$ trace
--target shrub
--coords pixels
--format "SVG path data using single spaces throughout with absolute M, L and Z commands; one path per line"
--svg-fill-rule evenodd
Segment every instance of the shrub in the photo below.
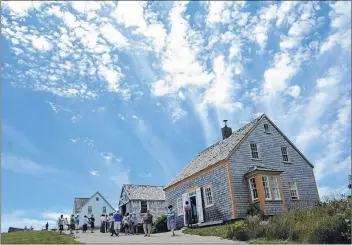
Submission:
M 244 241 L 248 241 L 250 237 L 249 232 L 248 225 L 243 221 L 239 221 L 229 225 L 227 234 L 227 238 L 234 240 Z
M 245 220 L 244 221 L 245 223 L 248 227 L 250 238 L 261 238 L 265 236 L 265 226 L 260 224 L 261 218 L 257 215 L 255 216 L 247 216 Z
M 247 212 L 246 212 L 248 216 L 261 216 L 261 211 L 259 206 L 255 204 L 252 204 L 247 210 Z
M 152 228 L 152 233 L 157 233 L 166 232 L 168 231 L 167 226 L 167 216 L 165 215 L 163 215 L 159 217 L 158 218 L 155 222 Z

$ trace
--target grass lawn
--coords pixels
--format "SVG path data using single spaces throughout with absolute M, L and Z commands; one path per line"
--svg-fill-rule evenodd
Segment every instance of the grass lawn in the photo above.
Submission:
M 192 235 L 209 236 L 215 236 L 220 237 L 224 239 L 227 239 L 227 234 L 229 225 L 219 225 L 217 226 L 208 227 L 202 228 L 193 228 L 185 229 L 183 232 L 183 233 Z
M 27 232 L 22 232 L 2 233 L 1 236 L 1 244 L 77 244 L 80 242 L 78 242 L 71 237 L 67 235 L 63 234 L 61 235 L 54 231 L 25 231 Z
M 202 228 L 184 229 L 183 233 L 192 235 L 209 236 L 215 236 L 220 237 L 224 239 L 228 239 L 227 236 L 229 225 L 218 225 L 220 226 L 215 226 Z M 294 243 L 292 241 L 276 240 L 255 239 L 248 241 L 249 244 L 290 244 Z

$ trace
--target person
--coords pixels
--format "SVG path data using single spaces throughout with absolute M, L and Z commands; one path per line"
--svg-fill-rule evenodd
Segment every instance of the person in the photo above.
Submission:
M 32 232 L 34 228 L 31 226 L 30 229 Z
M 130 233 L 130 229 L 129 231 L 130 227 L 130 220 L 129 213 L 126 213 L 126 214 L 123 219 L 123 222 L 125 235 L 129 235 Z
M 102 214 L 100 218 L 101 222 L 100 231 L 101 233 L 105 233 L 106 218 L 104 214 Z
M 138 236 L 138 221 L 135 211 L 134 213 L 133 211 L 131 220 L 132 222 L 132 234 L 137 234 Z
M 90 221 L 91 229 L 91 233 L 94 233 L 95 223 L 95 219 L 93 214 L 92 214 L 89 220 Z
M 109 220 L 108 219 L 109 217 L 106 213 L 105 218 L 106 222 L 105 229 L 106 234 L 107 233 L 109 229 L 110 225 L 109 227 Z
M 27 231 L 27 226 L 25 226 L 24 231 Z
M 59 218 L 58 223 L 59 227 L 59 231 L 61 235 L 63 230 L 64 230 L 65 220 L 63 217 L 63 216 L 62 214 Z
M 112 227 L 111 232 L 112 233 L 111 236 L 115 235 L 114 234 L 118 237 L 119 237 L 119 234 L 121 226 L 121 222 L 122 218 L 120 213 L 118 212 L 120 211 L 116 211 L 116 212 L 113 217 Z
M 88 224 L 88 219 L 86 215 L 84 216 L 83 227 L 83 232 L 84 234 L 87 230 Z
M 48 225 L 48 221 L 45 226 L 46 231 L 48 231 L 49 223 Z
M 106 232 L 110 232 L 111 226 L 111 214 L 107 215 L 106 216 Z
M 189 227 L 191 225 L 192 209 L 192 208 L 188 201 L 186 201 L 185 204 L 184 209 L 186 221 L 187 226 Z
M 153 220 L 153 216 L 151 215 L 149 210 L 148 209 L 146 215 L 144 215 L 142 219 L 143 227 L 145 235 L 144 237 L 148 236 L 149 238 L 150 236 L 151 231 L 151 227 Z
M 167 219 L 167 226 L 168 230 L 170 230 L 172 234 L 171 235 L 171 236 L 175 236 L 174 231 L 176 227 L 176 222 L 175 224 L 176 220 L 175 221 L 176 217 L 176 214 L 175 209 L 174 211 L 172 205 L 170 205 L 168 206 Z
M 80 218 L 79 220 L 79 215 L 77 214 L 75 218 L 75 223 L 76 233 L 79 233 L 79 224 Z
M 70 220 L 70 234 L 72 235 L 73 234 L 73 230 L 75 230 L 75 221 L 74 216 L 72 213 Z
M 69 230 L 69 223 L 66 217 L 65 219 L 65 226 L 67 226 L 67 230 Z

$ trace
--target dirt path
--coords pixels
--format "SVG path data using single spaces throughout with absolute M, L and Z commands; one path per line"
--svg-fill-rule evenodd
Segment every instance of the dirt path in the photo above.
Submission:
M 74 234 L 77 240 L 84 243 L 182 243 L 186 243 L 193 244 L 191 243 L 206 244 L 212 243 L 241 244 L 245 244 L 245 243 L 223 239 L 218 237 L 210 236 L 204 236 L 190 235 L 182 233 L 183 232 L 179 230 L 175 232 L 176 236 L 172 237 L 170 233 L 165 233 L 151 234 L 151 237 L 145 237 L 142 234 L 138 235 L 131 235 L 127 236 L 123 234 L 120 235 L 120 237 L 111 237 L 110 234 L 97 232 L 93 233 L 82 233 Z

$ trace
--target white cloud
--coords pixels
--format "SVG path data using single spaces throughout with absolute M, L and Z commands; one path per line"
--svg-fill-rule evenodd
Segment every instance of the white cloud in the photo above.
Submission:
M 70 2 L 73 8 L 77 11 L 81 13 L 86 13 L 88 14 L 89 12 L 99 10 L 101 8 L 101 4 L 99 2 L 93 1 L 73 1 L 71 2 Z
M 269 69 L 265 71 L 264 76 L 265 81 L 264 84 L 264 93 L 274 93 L 284 91 L 287 87 L 289 80 L 295 73 L 298 68 L 296 64 L 294 63 L 293 62 L 291 56 L 287 53 L 283 52 L 278 54 L 274 56 L 274 62 L 273 66 Z
M 138 176 L 142 178 L 152 178 L 152 174 L 150 173 L 139 173 Z
M 95 176 L 100 176 L 99 171 L 94 170 L 90 170 L 89 173 L 90 175 Z
M 126 2 L 122 1 L 119 1 L 117 6 L 115 10 L 113 11 L 112 15 L 120 24 L 124 24 L 126 28 L 134 26 L 145 29 L 147 25 L 146 22 L 144 18 L 144 7 L 146 6 L 146 2 L 138 1 L 130 1 Z
M 57 228 L 57 221 L 60 215 L 63 215 L 68 218 L 70 215 L 70 213 L 66 211 L 61 213 L 57 212 L 52 212 L 46 211 L 41 213 L 35 218 L 30 218 L 34 216 L 33 211 L 25 210 L 16 210 L 9 213 L 3 213 L 1 219 L 1 232 L 7 232 L 9 227 L 24 228 L 26 225 L 28 229 L 32 226 L 35 230 L 39 230 L 44 229 L 47 222 L 49 223 L 49 229 Z
M 298 85 L 294 85 L 288 88 L 286 88 L 288 89 L 284 92 L 294 98 L 296 98 L 300 95 L 301 91 L 301 87 Z
M 13 16 L 18 17 L 22 17 L 26 16 L 31 9 L 35 9 L 39 10 L 40 8 L 45 2 L 39 1 L 8 1 L 4 2 L 1 2 L 1 5 L 9 8 Z
M 104 26 L 100 28 L 101 33 L 106 40 L 117 47 L 124 47 L 128 45 L 128 40 L 111 24 L 105 24 Z
M 40 51 L 45 51 L 43 52 L 50 51 L 52 49 L 52 45 L 49 41 L 48 39 L 47 39 L 43 36 L 37 37 L 33 36 L 32 38 L 31 36 L 32 43 L 34 47 L 35 48 Z

